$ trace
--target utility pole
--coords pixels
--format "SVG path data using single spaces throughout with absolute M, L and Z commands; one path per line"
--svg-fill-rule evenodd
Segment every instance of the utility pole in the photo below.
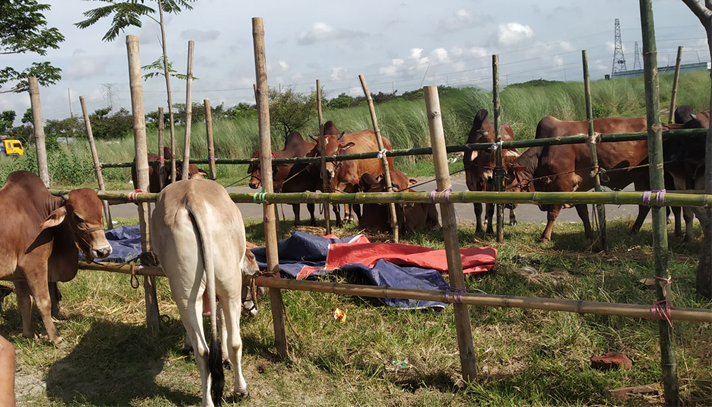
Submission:
M 641 67 L 640 54 L 639 49 L 638 42 L 635 42 L 634 59 L 634 70 L 638 70 L 642 69 Z
M 619 19 L 615 18 L 615 47 L 612 66 L 611 78 L 613 79 L 616 72 L 623 72 L 627 71 L 626 63 L 625 58 L 623 52 L 623 48 L 621 38 L 620 26 Z
M 68 100 L 69 104 L 70 118 L 73 118 L 72 104 L 71 101 L 71 92 L 69 87 L 68 90 Z

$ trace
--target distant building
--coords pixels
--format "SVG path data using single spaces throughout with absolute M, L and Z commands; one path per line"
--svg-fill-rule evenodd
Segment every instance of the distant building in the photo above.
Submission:
M 699 63 L 681 64 L 680 68 L 680 72 L 687 72 L 703 70 L 710 70 L 711 66 L 711 62 L 701 62 Z M 644 69 L 638 69 L 634 70 L 621 71 L 613 72 L 613 79 L 622 78 L 629 78 L 644 77 Z M 674 73 L 675 69 L 675 66 L 666 66 L 662 67 L 658 67 L 658 74 Z M 610 75 L 606 75 L 606 79 L 610 79 Z

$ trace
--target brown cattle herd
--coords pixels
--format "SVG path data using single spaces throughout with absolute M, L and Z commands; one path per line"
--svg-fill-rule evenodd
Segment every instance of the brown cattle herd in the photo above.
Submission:
M 79 252 L 89 261 L 109 256 L 112 250 L 103 232 L 102 203 L 93 189 L 77 189 L 62 197 L 51 195 L 39 177 L 27 170 L 10 173 L 0 193 L 0 207 L 6 215 L 0 232 L 0 279 L 13 282 L 22 319 L 22 334 L 34 338 L 35 333 L 30 319 L 32 300 L 37 304 L 49 339 L 56 343 L 61 340 L 51 316 L 53 288 L 57 281 L 70 281 L 77 273 Z M 283 149 L 273 153 L 273 158 L 316 157 L 323 153 L 337 160 L 327 162 L 324 182 L 319 164 L 276 164 L 272 169 L 274 192 L 322 191 L 327 184 L 331 193 L 377 193 L 390 190 L 384 178 L 382 161 L 378 158 L 357 160 L 339 159 L 342 155 L 380 151 L 373 130 L 340 132 L 331 120 L 324 125 L 324 138 L 308 142 L 297 131 L 288 135 Z M 506 191 L 542 191 L 563 192 L 586 191 L 594 188 L 592 153 L 588 143 L 530 147 L 522 153 L 515 149 L 503 149 L 504 187 Z M 637 192 L 650 190 L 647 141 L 596 142 L 601 184 L 618 191 L 633 183 Z M 345 222 L 358 221 L 359 229 L 371 233 L 392 233 L 392 223 L 407 234 L 423 228 L 436 229 L 440 227 L 436 205 L 431 203 L 401 204 L 397 205 L 395 222 L 390 219 L 391 213 L 386 204 L 368 204 L 345 208 Z M 704 188 L 705 138 L 667 138 L 663 144 L 667 190 L 698 190 Z M 488 150 L 469 150 L 463 156 L 467 187 L 472 191 L 494 191 L 494 172 L 499 148 L 494 138 L 494 126 L 485 110 L 479 110 L 475 115 L 466 143 L 487 143 L 493 146 Z M 537 125 L 535 139 L 566 137 L 589 132 L 587 121 L 562 121 L 547 115 Z M 178 214 L 191 213 L 197 241 L 207 236 L 207 225 L 220 223 L 220 219 L 206 218 L 199 224 L 194 206 L 206 204 L 196 197 L 184 202 L 176 195 L 160 203 Z M 610 117 L 593 120 L 594 132 L 601 134 L 644 132 L 647 126 L 645 118 Z M 230 301 L 235 301 L 237 287 L 230 286 L 236 281 L 226 271 L 250 268 L 221 262 L 208 275 L 211 293 L 230 293 Z M 663 125 L 667 128 L 709 128 L 710 111 L 696 113 L 688 106 L 680 106 L 675 113 L 675 123 Z M 191 309 L 192 326 L 185 326 L 192 332 L 199 328 L 196 306 L 206 286 L 197 280 L 182 287 L 182 309 Z M 393 158 L 386 153 L 392 149 L 391 141 L 383 137 L 393 191 L 410 191 L 415 181 L 394 167 Z M 173 181 L 164 161 L 149 165 L 149 191 L 156 192 Z M 551 241 L 554 223 L 562 208 L 572 205 L 539 205 L 548 217 L 540 241 Z M 250 188 L 257 189 L 262 187 L 260 166 L 256 163 L 249 166 Z M 178 238 L 191 224 L 187 216 L 164 237 L 180 243 Z M 586 204 L 576 204 L 587 237 L 593 236 Z M 648 206 L 641 206 L 631 232 L 639 230 L 649 210 Z M 686 226 L 685 241 L 692 239 L 692 211 L 683 210 Z M 192 335 L 193 345 L 202 358 L 207 351 L 205 339 Z M 231 341 L 230 359 L 239 365 L 240 338 Z M 515 140 L 512 127 L 501 123 L 500 130 L 503 141 Z M 484 233 L 481 204 L 474 204 L 478 233 Z M 492 233 L 493 204 L 486 206 L 486 233 Z M 196 180 L 192 192 L 211 189 L 210 181 Z M 182 272 L 192 267 L 181 258 L 171 263 L 173 268 Z M 204 178 L 206 172 L 190 164 L 190 178 Z M 208 389 L 211 378 L 201 365 L 204 391 Z M 235 382 L 238 392 L 247 392 L 240 373 Z M 221 206 L 236 224 L 242 225 L 241 217 Z M 246 259 L 243 246 L 235 254 L 236 263 Z M 316 224 L 313 204 L 308 204 L 311 226 Z M 234 239 L 245 246 L 243 226 Z M 294 204 L 295 226 L 300 222 L 299 204 Z M 338 205 L 334 205 L 337 227 L 342 222 Z M 232 308 L 226 318 L 239 318 L 238 308 Z M 0 285 L 0 310 L 1 300 L 11 289 Z M 172 245 L 166 244 L 162 257 L 171 256 Z M 676 215 L 675 234 L 681 234 L 680 220 Z M 172 159 L 174 154 L 166 147 L 164 157 Z M 510 225 L 517 222 L 511 205 Z M 148 161 L 159 161 L 158 155 L 149 154 Z M 212 405 L 212 400 L 205 395 L 203 405 Z M 192 262 L 203 262 L 197 251 Z M 216 311 L 214 302 L 210 301 L 213 315 Z M 136 175 L 133 169 L 132 176 L 136 186 Z M 222 201 L 230 202 L 225 193 Z

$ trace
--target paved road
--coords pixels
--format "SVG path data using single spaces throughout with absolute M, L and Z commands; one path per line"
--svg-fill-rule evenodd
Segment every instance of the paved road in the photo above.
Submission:
M 528 204 L 520 204 L 516 210 L 518 222 L 546 223 L 546 213 L 539 210 L 536 205 Z M 622 206 L 612 205 L 606 205 L 606 213 L 609 220 L 619 217 L 627 217 L 633 220 L 637 214 L 638 206 L 626 205 Z M 111 205 L 112 218 L 137 218 L 137 208 L 135 204 Z M 237 204 L 245 219 L 262 218 L 262 206 L 257 204 L 242 204 Z M 458 204 L 455 206 L 459 222 L 474 222 L 474 212 L 472 204 Z M 562 210 L 556 222 L 581 222 L 574 207 Z M 457 177 L 452 180 L 453 191 L 467 191 L 464 177 Z M 293 213 L 291 205 L 283 205 L 280 209 L 280 218 L 282 211 L 288 219 L 293 219 Z M 248 193 L 256 191 L 246 187 L 229 187 L 227 191 L 238 193 Z M 436 184 L 432 182 L 415 188 L 419 191 L 432 191 Z M 301 216 L 302 222 L 309 217 L 306 205 L 301 205 Z M 318 207 L 316 215 L 318 219 L 323 219 L 323 215 L 319 215 Z M 505 222 L 508 221 L 508 211 L 505 211 Z M 633 191 L 632 185 L 625 190 Z M 650 214 L 646 222 L 651 220 Z M 331 217 L 333 220 L 333 211 Z

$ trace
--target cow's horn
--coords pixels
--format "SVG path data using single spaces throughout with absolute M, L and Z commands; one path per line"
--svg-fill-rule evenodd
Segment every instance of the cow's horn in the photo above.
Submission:
M 316 142 L 320 141 L 319 140 L 319 139 L 310 134 L 309 133 L 309 137 Z
M 692 119 L 696 119 L 696 114 L 692 113 L 690 116 Z
M 337 140 L 340 140 L 345 133 L 346 132 L 341 132 L 339 136 L 337 136 Z

